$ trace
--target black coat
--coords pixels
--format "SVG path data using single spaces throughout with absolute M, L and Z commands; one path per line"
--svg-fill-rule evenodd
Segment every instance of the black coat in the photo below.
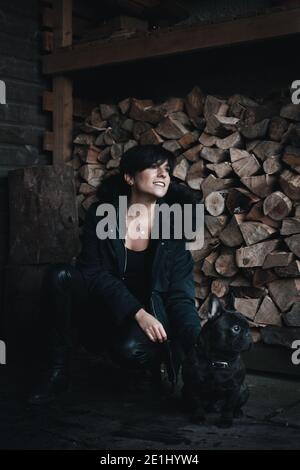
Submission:
M 193 276 L 193 268 L 194 262 L 189 250 L 185 250 L 185 240 L 165 239 L 161 237 L 157 240 L 151 240 L 154 258 L 152 263 L 151 284 L 150 311 L 163 325 L 170 340 L 168 344 L 169 353 L 172 359 L 172 342 L 186 351 L 195 343 L 200 332 L 200 321 L 195 305 L 195 286 Z M 123 281 L 126 259 L 126 248 L 123 240 L 118 237 L 118 226 L 117 230 L 117 239 L 98 239 L 96 232 L 96 227 L 101 217 L 95 214 L 99 203 L 97 202 L 91 205 L 87 213 L 83 230 L 82 249 L 77 261 L 77 266 L 81 271 L 86 281 L 89 293 L 108 306 L 116 326 L 121 326 L 130 319 L 134 319 L 134 315 L 143 306 L 129 290 Z M 173 371 L 178 369 L 178 364 L 172 363 Z M 117 204 L 115 199 L 114 205 L 117 211 Z

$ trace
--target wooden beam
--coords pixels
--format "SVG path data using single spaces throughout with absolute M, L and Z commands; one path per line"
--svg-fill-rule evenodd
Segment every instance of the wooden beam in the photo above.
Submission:
M 53 78 L 54 107 L 53 110 L 53 130 L 54 134 L 53 157 L 53 165 L 61 162 L 70 160 L 72 153 L 72 141 L 73 119 L 72 81 L 68 78 L 59 76 Z
M 300 33 L 300 8 L 297 9 L 271 13 L 254 17 L 245 18 L 214 24 L 201 24 L 175 28 L 170 31 L 157 31 L 152 33 L 142 34 L 125 40 L 117 39 L 106 42 L 99 40 L 83 44 L 74 45 L 70 48 L 63 48 L 43 58 L 43 70 L 45 74 L 55 74 L 68 72 L 106 65 L 134 61 L 149 58 L 166 56 L 210 48 L 243 43 L 271 38 L 287 36 Z
M 54 43 L 54 48 L 66 47 L 72 45 L 72 0 L 53 0 L 53 21 Z
M 77 98 L 73 98 L 73 116 L 77 117 L 86 118 L 91 112 L 93 108 L 97 106 L 97 102 L 90 101 Z M 43 94 L 43 111 L 53 112 L 54 108 L 54 94 L 46 90 Z
M 71 79 L 63 76 L 58 76 L 53 78 L 53 93 L 54 97 L 53 108 L 53 131 L 54 135 L 53 150 L 53 163 L 54 165 L 71 159 L 72 151 L 73 110 L 72 85 Z M 53 0 L 53 21 L 54 43 L 54 50 L 58 51 L 62 48 L 72 45 L 72 0 Z

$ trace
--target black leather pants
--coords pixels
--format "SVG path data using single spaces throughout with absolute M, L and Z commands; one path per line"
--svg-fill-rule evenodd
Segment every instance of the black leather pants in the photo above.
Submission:
M 59 263 L 50 266 L 45 275 L 43 284 L 44 302 L 46 311 L 48 338 L 50 342 L 50 358 L 53 365 L 63 364 L 70 355 L 71 345 L 71 326 L 75 324 L 78 329 L 80 342 L 89 350 L 95 352 L 108 351 L 114 360 L 128 368 L 139 369 L 151 369 L 161 363 L 163 356 L 163 348 L 161 344 L 152 342 L 141 329 L 135 319 L 130 320 L 120 328 L 113 323 L 109 310 L 89 295 L 85 281 L 79 269 L 69 264 Z

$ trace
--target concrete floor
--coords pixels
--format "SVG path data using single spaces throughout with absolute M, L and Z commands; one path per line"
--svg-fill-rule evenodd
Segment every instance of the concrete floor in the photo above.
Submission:
M 171 398 L 161 398 L 149 392 L 139 392 L 132 390 L 128 373 L 100 359 L 78 356 L 75 362 L 75 369 L 72 393 L 55 405 L 41 407 L 31 407 L 26 404 L 24 398 L 28 390 L 28 379 L 24 371 L 9 371 L 7 366 L 1 366 L 0 393 L 0 449 L 93 449 L 110 450 L 191 449 L 300 449 L 300 382 L 285 378 L 248 374 L 247 381 L 251 394 L 248 404 L 244 407 L 245 417 L 236 420 L 233 427 L 229 429 L 219 429 L 214 423 L 217 415 L 210 415 L 206 424 L 201 426 L 191 423 L 182 408 L 180 397 L 180 385 Z

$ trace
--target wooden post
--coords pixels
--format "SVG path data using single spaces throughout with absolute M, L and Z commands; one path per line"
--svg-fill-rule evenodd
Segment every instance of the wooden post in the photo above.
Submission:
M 54 165 L 61 162 L 70 160 L 72 147 L 73 113 L 72 79 L 62 76 L 58 76 L 53 79 L 54 102 L 53 113 L 53 128 L 54 134 L 53 163 Z M 54 22 L 54 50 L 72 45 L 72 0 L 54 0 L 53 4 Z

